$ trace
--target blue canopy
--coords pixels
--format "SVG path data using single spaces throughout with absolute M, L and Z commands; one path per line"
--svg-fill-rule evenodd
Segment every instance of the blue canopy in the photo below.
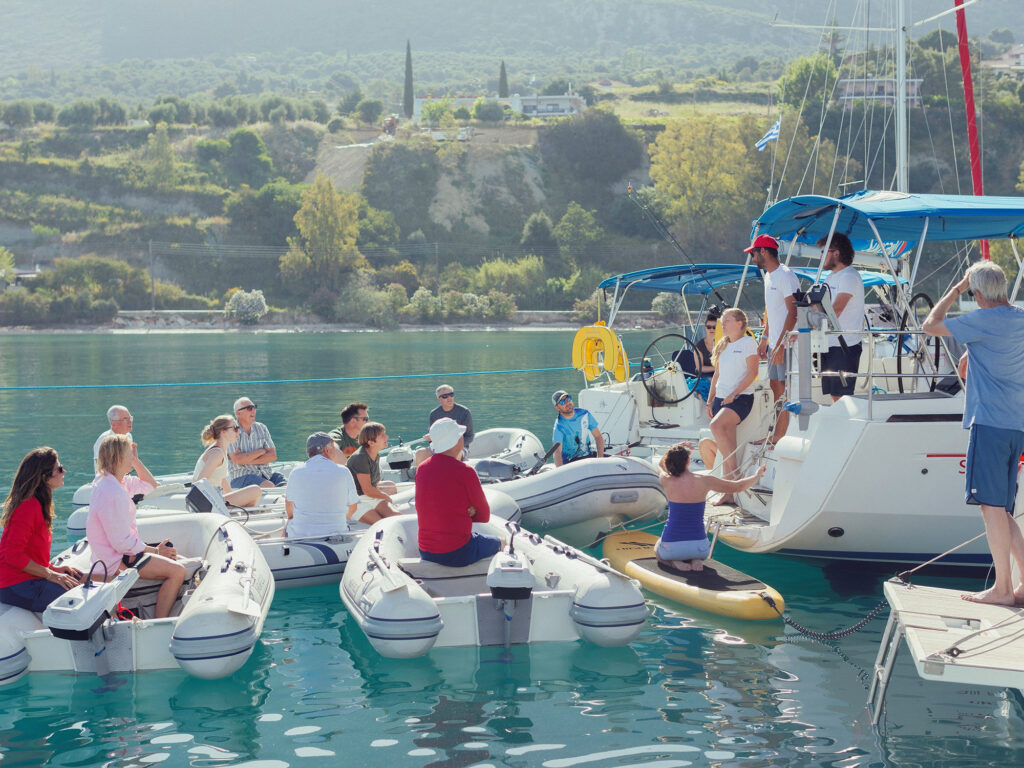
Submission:
M 828 235 L 837 206 L 841 209 L 835 230 L 852 238 L 873 239 L 875 235 L 867 221 L 873 221 L 883 240 L 916 240 L 920 238 L 925 219 L 929 219 L 927 240 L 962 240 L 995 239 L 1024 234 L 1024 197 L 973 196 L 917 194 L 881 191 L 862 191 L 841 198 L 813 195 L 791 197 L 772 206 L 755 221 L 757 232 L 770 234 L 781 240 L 790 239 L 797 233 L 799 241 L 811 242 Z
M 610 277 L 599 284 L 598 289 L 614 289 L 617 283 L 622 288 L 692 295 L 707 295 L 715 288 L 738 283 L 743 275 L 744 265 L 712 263 L 685 265 L 651 268 Z M 889 275 L 871 271 L 860 270 L 865 287 L 894 285 L 893 278 Z M 815 267 L 789 267 L 802 279 L 812 282 L 817 272 Z M 756 266 L 750 265 L 747 270 L 747 280 L 761 280 L 761 272 Z M 827 277 L 829 272 L 822 272 L 822 278 Z M 901 278 L 900 283 L 908 282 Z

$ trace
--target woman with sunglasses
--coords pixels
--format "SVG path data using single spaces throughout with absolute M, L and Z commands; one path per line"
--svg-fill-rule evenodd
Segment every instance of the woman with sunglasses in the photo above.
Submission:
M 233 416 L 225 414 L 214 418 L 201 432 L 201 440 L 207 447 L 196 463 L 192 478 L 193 482 L 206 479 L 222 492 L 225 502 L 234 506 L 245 507 L 258 505 L 262 492 L 261 486 L 255 484 L 232 490 L 228 480 L 228 464 L 227 453 L 229 446 L 237 440 L 240 427 Z
M 0 536 L 0 602 L 35 612 L 41 612 L 54 600 L 81 581 L 82 572 L 68 566 L 54 566 L 50 564 L 54 512 L 53 492 L 64 485 L 65 468 L 59 463 L 57 452 L 49 447 L 39 447 L 29 452 L 22 460 L 4 504 L 0 520 L 3 530 Z
M 715 370 L 712 358 L 715 342 L 718 315 L 717 311 L 709 313 L 704 322 L 705 334 L 695 345 L 700 357 L 700 378 L 696 385 L 697 392 L 707 402 L 710 389 L 710 382 Z

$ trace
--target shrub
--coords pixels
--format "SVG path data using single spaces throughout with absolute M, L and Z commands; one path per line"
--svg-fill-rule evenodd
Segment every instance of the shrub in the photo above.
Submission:
M 17 287 L 0 293 L 0 325 L 42 325 L 48 321 L 49 307 L 50 302 L 45 295 L 38 293 L 32 293 L 23 287 Z
M 486 316 L 488 319 L 501 320 L 510 320 L 517 308 L 512 296 L 493 290 L 488 293 L 487 297 L 489 304 L 489 309 Z
M 335 322 L 337 318 L 338 295 L 326 287 L 321 287 L 310 295 L 308 301 L 310 310 L 326 322 Z
M 572 309 L 573 313 L 572 318 L 574 322 L 585 323 L 592 323 L 597 319 L 599 296 L 596 290 L 588 298 L 575 300 Z
M 262 290 L 257 289 L 249 292 L 239 290 L 232 294 L 225 309 L 226 315 L 244 325 L 255 325 L 267 313 L 268 309 Z
M 681 295 L 666 293 L 660 293 L 652 300 L 651 309 L 664 319 L 674 322 L 679 320 L 685 314 L 685 303 Z
M 411 298 L 407 310 L 408 314 L 415 320 L 432 323 L 441 321 L 443 310 L 442 300 L 431 292 L 428 288 L 421 287 L 415 291 Z

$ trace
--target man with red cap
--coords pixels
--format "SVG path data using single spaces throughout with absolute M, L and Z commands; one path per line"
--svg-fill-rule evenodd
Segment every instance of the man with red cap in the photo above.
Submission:
M 761 358 L 769 360 L 768 379 L 776 402 L 783 396 L 785 389 L 785 348 L 797 319 L 797 313 L 794 294 L 799 290 L 799 279 L 788 267 L 780 263 L 778 256 L 779 245 L 776 239 L 768 235 L 759 235 L 745 252 L 751 254 L 752 261 L 762 272 L 766 318 L 758 350 Z M 788 411 L 781 410 L 771 436 L 772 443 L 776 442 L 785 434 L 788 427 Z

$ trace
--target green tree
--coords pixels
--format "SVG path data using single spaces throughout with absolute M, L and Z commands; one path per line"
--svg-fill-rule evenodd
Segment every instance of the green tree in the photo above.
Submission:
M 500 66 L 498 88 L 498 94 L 499 98 L 508 98 L 509 94 L 509 88 L 505 62 L 502 59 Z
M 545 265 L 550 275 L 567 278 L 578 266 L 582 266 L 587 260 L 588 251 L 604 237 L 604 232 L 598 224 L 594 212 L 585 209 L 574 201 L 569 203 L 566 212 L 554 228 L 553 233 L 559 247 L 558 257 L 545 258 Z
M 162 102 L 154 105 L 148 112 L 147 118 L 151 124 L 155 125 L 161 122 L 172 124 L 179 122 L 177 108 L 174 103 L 168 102 Z
M 338 114 L 345 116 L 352 114 L 356 109 L 357 105 L 363 100 L 363 95 L 360 89 L 356 89 L 347 93 L 340 101 L 337 108 Z
M 101 97 L 96 101 L 100 111 L 98 120 L 98 124 L 105 125 L 124 125 L 127 120 L 127 112 L 124 106 L 118 101 Z
M 558 78 L 548 83 L 541 92 L 541 95 L 553 95 L 558 96 L 566 94 L 569 89 L 569 82 L 564 78 Z
M 520 243 L 525 253 L 544 256 L 557 250 L 558 244 L 553 231 L 553 224 L 549 216 L 541 210 L 532 214 L 527 220 L 524 226 Z
M 356 110 L 360 121 L 368 125 L 376 125 L 383 111 L 383 104 L 380 100 L 370 99 L 363 99 L 357 106 Z
M 620 180 L 629 172 L 642 167 L 644 160 L 643 144 L 636 132 L 626 129 L 614 113 L 603 108 L 588 110 L 571 118 L 559 121 L 543 132 L 540 147 L 544 163 L 555 172 L 589 184 L 609 184 Z
M 407 119 L 411 119 L 414 111 L 414 99 L 413 76 L 411 49 L 411 42 L 407 39 L 407 45 L 405 65 L 405 75 L 403 95 L 403 111 Z
M 261 137 L 250 128 L 238 128 L 228 136 L 229 149 L 222 165 L 226 179 L 231 186 L 246 184 L 253 188 L 259 188 L 269 181 L 273 174 L 273 164 L 267 153 L 266 147 Z
M 831 99 L 835 85 L 838 79 L 838 71 L 834 60 L 824 52 L 812 57 L 801 57 L 791 62 L 778 82 L 779 96 L 780 101 L 793 107 L 799 109 L 806 100 L 806 104 L 821 104 L 824 99 Z
M 13 129 L 19 129 L 27 127 L 33 124 L 35 120 L 33 106 L 31 102 L 21 100 L 9 102 L 4 104 L 1 111 L 4 121 L 8 123 Z
M 479 98 L 474 105 L 473 116 L 479 120 L 489 122 L 500 122 L 504 120 L 505 116 L 505 112 L 503 106 L 496 101 Z
M 356 247 L 358 232 L 358 197 L 353 194 L 339 193 L 331 180 L 322 174 L 302 193 L 302 204 L 295 216 L 295 223 L 299 234 L 289 239 L 289 252 L 279 260 L 282 278 L 296 293 L 310 293 L 312 288 L 324 288 L 335 293 L 340 289 L 344 276 L 354 270 L 365 267 L 366 263 Z
M 310 104 L 312 112 L 312 118 L 315 122 L 326 125 L 332 117 L 327 103 L 320 99 L 314 99 Z
M 56 109 L 52 103 L 44 100 L 35 100 L 33 104 L 34 119 L 36 123 L 51 123 L 55 121 L 56 117 Z
M 179 175 L 176 160 L 169 137 L 167 123 L 161 122 L 156 127 L 153 133 L 149 136 L 145 153 L 146 180 L 148 184 L 161 189 L 169 189 L 175 186 Z
M 59 125 L 76 129 L 91 129 L 96 125 L 100 115 L 100 108 L 94 100 L 80 99 L 62 108 L 57 115 L 57 121 Z
M 249 244 L 271 246 L 284 246 L 288 244 L 288 240 L 298 234 L 295 217 L 301 205 L 303 186 L 279 179 L 268 183 L 257 190 L 244 186 L 225 200 L 224 214 L 231 220 L 231 239 L 236 242 Z
M 421 111 L 421 122 L 430 126 L 439 126 L 444 115 L 452 113 L 452 102 L 450 97 L 446 96 L 439 100 L 431 101 L 423 105 Z
M 16 265 L 13 253 L 5 247 L 0 246 L 0 288 L 1 288 L 14 282 L 14 278 Z

